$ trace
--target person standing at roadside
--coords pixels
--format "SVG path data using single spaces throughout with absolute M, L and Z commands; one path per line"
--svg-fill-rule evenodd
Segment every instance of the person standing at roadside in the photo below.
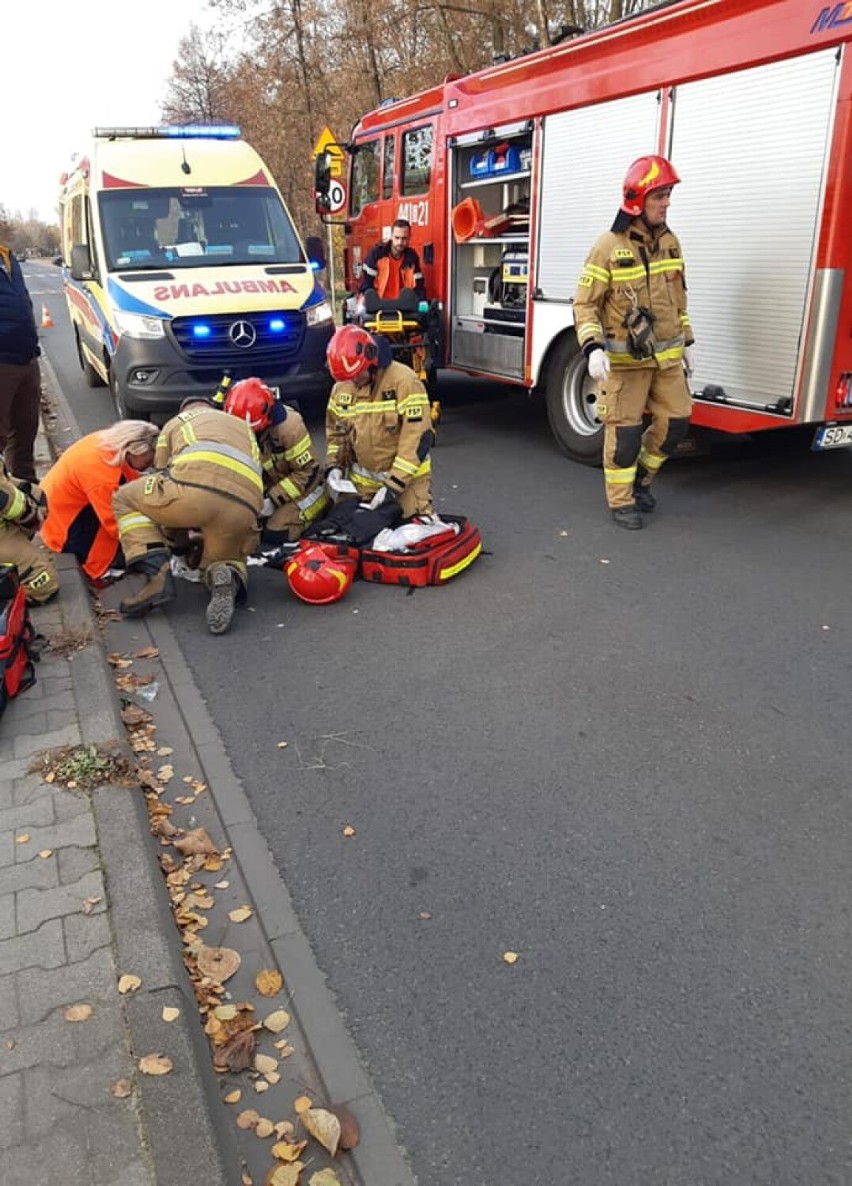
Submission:
M 41 379 L 38 360 L 40 349 L 32 304 L 19 263 L 8 246 L 0 242 L 0 450 L 4 455 L 7 470 L 17 478 L 35 483 L 34 444 L 38 429 L 40 413 Z
M 679 241 L 666 224 L 672 189 L 681 180 L 669 160 L 654 155 L 639 158 L 629 167 L 623 185 L 623 200 L 611 230 L 596 240 L 580 275 L 574 302 L 574 318 L 578 341 L 587 359 L 589 373 L 598 385 L 598 415 L 605 425 L 603 461 L 606 498 L 616 525 L 633 531 L 643 526 L 642 514 L 654 511 L 657 502 L 650 485 L 663 464 L 688 434 L 692 401 L 686 379 L 694 369 L 692 330 L 688 314 L 684 262 Z M 647 409 L 652 421 L 643 432 L 643 418 Z

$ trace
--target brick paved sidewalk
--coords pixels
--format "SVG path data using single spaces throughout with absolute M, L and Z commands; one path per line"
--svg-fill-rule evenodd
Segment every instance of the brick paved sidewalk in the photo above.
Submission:
M 147 841 L 147 820 L 139 789 L 107 786 L 86 794 L 48 783 L 32 769 L 42 752 L 53 747 L 98 744 L 124 737 L 89 595 L 73 559 L 58 557 L 61 591 L 52 604 L 32 611 L 34 625 L 50 639 L 85 643 L 68 654 L 46 650 L 36 668 L 37 684 L 10 702 L 0 722 L 0 1182 L 5 1186 L 165 1186 L 195 1179 L 221 1186 L 229 1180 L 211 1121 L 205 1053 L 198 1043 L 200 1033 L 184 970 L 174 949 L 175 939 L 161 880 Z M 174 1072 L 155 1080 L 137 1072 L 139 1057 L 168 1049 Z M 123 972 L 139 975 L 143 986 L 129 997 L 118 993 L 118 979 Z M 65 1009 L 82 1003 L 92 1008 L 88 1021 L 67 1021 Z M 164 1005 L 180 1010 L 180 1019 L 168 1025 L 161 1016 Z M 50 463 L 44 436 L 38 439 L 41 468 Z M 112 1091 L 120 1079 L 130 1084 L 118 1093 Z

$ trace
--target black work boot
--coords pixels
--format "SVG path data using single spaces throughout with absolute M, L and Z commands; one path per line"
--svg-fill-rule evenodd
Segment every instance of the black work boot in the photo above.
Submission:
M 171 572 L 168 552 L 162 549 L 155 549 L 128 565 L 128 571 L 135 571 L 147 575 L 149 579 L 138 592 L 129 596 L 121 601 L 119 607 L 121 613 L 128 617 L 139 617 L 153 609 L 167 604 L 175 599 L 176 593 L 174 579 Z
M 218 563 L 210 567 L 206 576 L 206 582 L 211 591 L 209 603 L 206 610 L 206 619 L 209 631 L 216 635 L 225 633 L 230 628 L 235 606 L 238 578 L 227 564 Z
M 648 472 L 643 466 L 639 464 L 633 491 L 635 505 L 640 512 L 651 513 L 656 509 L 657 501 L 650 488 L 650 481 L 645 485 L 645 480 L 648 476 Z
M 634 530 L 641 529 L 643 525 L 642 519 L 640 514 L 635 505 L 619 507 L 612 510 L 612 516 L 614 521 L 618 526 L 628 530 Z

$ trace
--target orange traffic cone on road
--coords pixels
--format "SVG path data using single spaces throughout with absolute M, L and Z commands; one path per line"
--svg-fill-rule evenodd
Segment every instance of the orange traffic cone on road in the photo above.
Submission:
M 54 323 L 46 303 L 42 303 L 41 328 L 50 328 L 54 327 Z

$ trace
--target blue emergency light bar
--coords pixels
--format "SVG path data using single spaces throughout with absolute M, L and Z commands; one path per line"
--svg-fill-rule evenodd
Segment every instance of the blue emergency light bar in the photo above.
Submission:
M 230 124 L 219 125 L 178 125 L 111 127 L 97 127 L 92 130 L 92 137 L 110 139 L 167 139 L 171 138 L 190 139 L 240 139 L 241 131 L 238 126 Z

